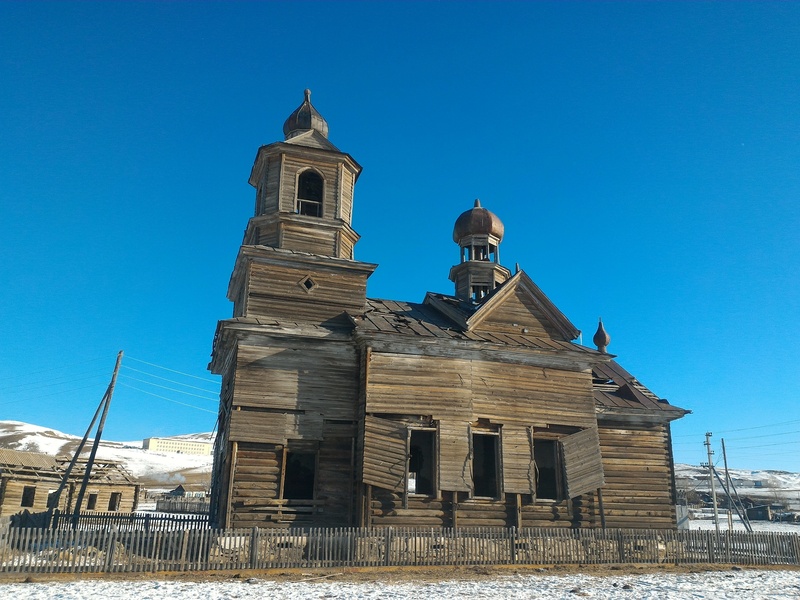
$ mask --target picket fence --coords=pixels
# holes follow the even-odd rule
[[[185,529],[180,531],[96,529],[59,530],[12,527],[0,535],[0,572],[21,573],[139,572],[400,566],[479,565],[519,564],[524,565],[653,563],[719,563],[757,565],[800,565],[800,538],[797,534],[657,530],[586,530],[527,528],[375,528],[280,529]]]

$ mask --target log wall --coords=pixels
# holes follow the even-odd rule
[[[671,466],[671,452],[666,426],[637,427],[611,424],[600,422],[599,433],[606,484],[602,489],[606,526],[625,528],[676,528],[676,521]]]
[[[250,269],[246,316],[266,316],[274,318],[289,317],[293,321],[323,322],[340,316],[345,311],[360,312],[365,304],[367,275],[363,273],[344,273],[322,268],[317,268],[306,266],[291,268],[282,266],[252,263]],[[308,276],[313,280],[314,286],[310,291],[303,287],[303,279]]]

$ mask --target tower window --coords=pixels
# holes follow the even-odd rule
[[[489,291],[489,285],[471,285],[472,295],[472,300],[477,301],[488,295]]]
[[[298,180],[297,203],[297,213],[303,215],[317,217],[322,217],[323,185],[323,179],[317,172],[310,170],[306,170],[300,175]]]

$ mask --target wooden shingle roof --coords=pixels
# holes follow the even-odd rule
[[[598,363],[592,366],[593,374],[594,395],[596,406],[600,409],[615,409],[645,411],[658,411],[664,413],[673,413],[676,419],[690,411],[681,408],[670,404],[667,400],[659,397],[641,383],[613,359],[611,362]]]
[[[595,350],[573,343],[521,334],[466,330],[429,304],[425,304],[379,299],[368,299],[364,313],[352,317],[358,332],[375,332],[429,338],[464,340],[549,351],[574,351],[592,354],[599,354]],[[466,318],[473,309],[468,304],[455,298],[437,295],[441,299],[449,302],[457,310],[463,311]]]

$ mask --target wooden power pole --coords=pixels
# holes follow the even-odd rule
[[[92,468],[101,438],[105,422],[107,416],[123,354],[121,350],[118,354],[111,381],[101,403],[102,413],[98,427],[97,434],[95,435],[89,457],[85,467],[85,471],[79,492],[76,501],[73,514],[72,523],[73,528],[77,527],[80,513],[80,509],[90,478]],[[74,460],[77,460],[78,452]]]

